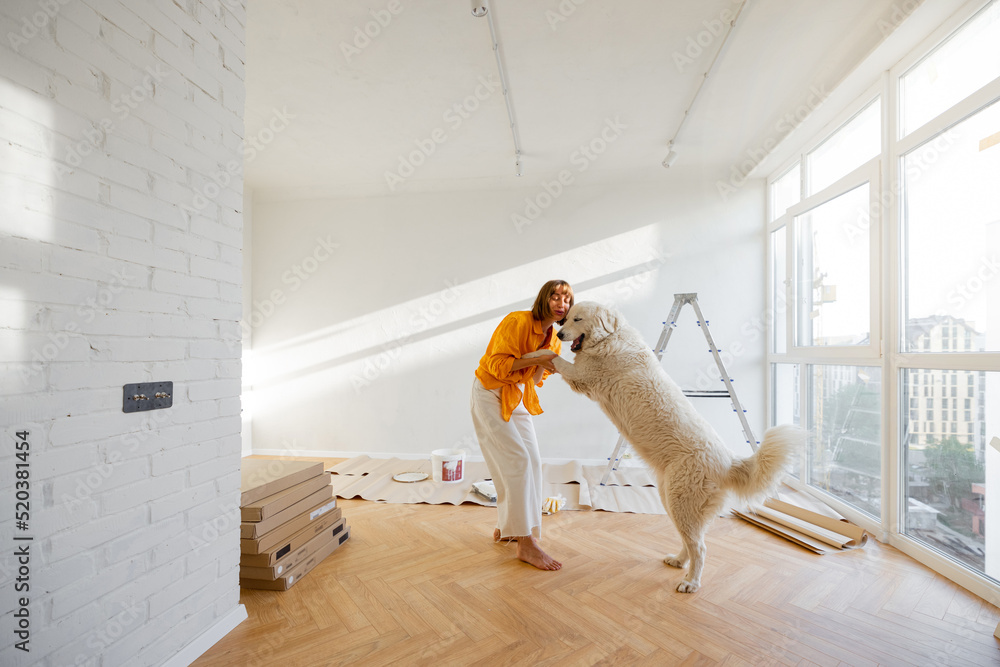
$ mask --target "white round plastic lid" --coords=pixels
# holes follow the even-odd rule
[[[426,480],[429,475],[423,472],[404,472],[394,475],[392,479],[398,482],[417,482]]]

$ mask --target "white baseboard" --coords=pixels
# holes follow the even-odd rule
[[[355,451],[312,450],[269,449],[257,448],[243,456],[250,455],[331,458],[351,458],[362,455],[377,459],[397,458],[407,460],[429,460],[429,454],[421,454],[390,452]],[[582,465],[607,465],[608,459],[584,459],[543,457],[543,463],[559,465],[572,462],[578,462]],[[467,455],[467,460],[474,462],[481,462],[485,459],[480,455]],[[642,465],[637,459],[622,461],[623,466]]]
[[[165,662],[162,667],[186,667],[190,665],[248,617],[244,604],[238,604],[237,606],[194,640]]]

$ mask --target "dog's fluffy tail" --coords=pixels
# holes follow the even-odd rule
[[[805,439],[805,432],[793,425],[781,425],[767,430],[759,447],[755,454],[747,458],[734,461],[726,480],[726,487],[746,502],[752,502],[769,493],[778,485],[785,467],[791,459],[794,452],[800,448]]]

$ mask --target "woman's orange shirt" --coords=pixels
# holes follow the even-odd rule
[[[556,338],[554,328],[550,328],[548,335],[542,328],[542,323],[534,318],[531,311],[517,311],[506,316],[495,331],[476,371],[476,376],[487,390],[501,388],[501,413],[504,420],[509,421],[513,411],[523,398],[525,407],[530,414],[538,415],[543,412],[539,404],[535,386],[531,381],[536,367],[530,366],[514,371],[510,370],[514,360],[519,359],[525,354],[542,349],[549,349],[559,355],[562,343]],[[550,375],[550,371],[544,371],[542,379],[537,386],[542,386],[544,379]],[[524,386],[524,393],[518,387],[519,383]]]

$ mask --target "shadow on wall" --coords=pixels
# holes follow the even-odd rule
[[[346,383],[356,392],[362,390],[393,366],[405,365],[412,349],[433,349],[433,340],[445,337],[453,338],[460,332],[486,324],[492,330],[509,311],[529,309],[541,283],[555,275],[569,280],[577,294],[613,284],[619,295],[627,297],[642,289],[670,257],[660,250],[658,224],[644,227],[464,284],[448,284],[441,292],[410,301],[330,328],[286,340],[277,345],[254,349],[247,370],[255,393],[267,394],[269,404],[282,399],[289,384],[296,383],[297,393],[309,391],[318,374],[323,374],[322,391],[329,392]],[[421,355],[422,366],[433,362],[438,356]],[[325,371],[339,371],[330,379]]]

